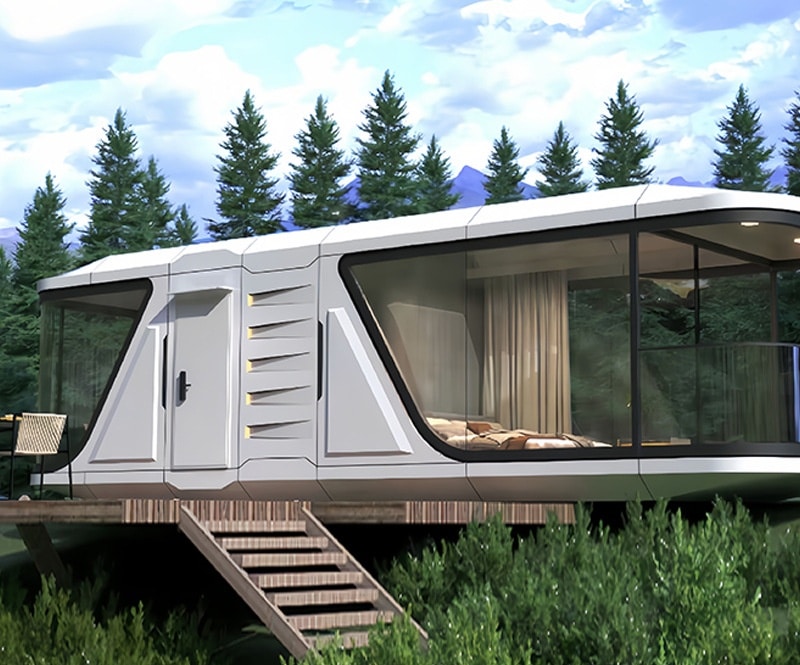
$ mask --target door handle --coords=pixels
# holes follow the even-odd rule
[[[185,402],[188,390],[188,389],[192,384],[187,382],[187,372],[183,370],[179,372],[178,379],[178,399],[179,403]]]

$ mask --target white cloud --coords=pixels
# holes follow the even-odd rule
[[[288,9],[247,17],[249,34],[265,36],[248,51],[240,44],[224,48],[240,24],[224,14],[235,0],[33,0],[0,2],[0,29],[19,39],[43,40],[81,30],[111,26],[144,26],[151,34],[141,57],[135,55],[111,61],[108,77],[0,91],[0,176],[5,184],[0,216],[14,223],[49,169],[68,196],[70,213],[80,220],[88,205],[88,162],[117,106],[127,110],[144,155],[154,154],[173,183],[173,200],[190,202],[197,217],[213,214],[214,164],[223,128],[249,88],[268,122],[268,141],[283,155],[278,170],[286,174],[296,133],[302,129],[319,93],[328,98],[328,109],[340,125],[345,150],[354,150],[363,112],[388,65],[405,92],[410,122],[427,139],[434,130],[456,171],[466,164],[482,170],[503,124],[523,149],[522,164],[532,165],[561,119],[576,141],[587,171],[598,120],[621,77],[645,109],[645,130],[662,140],[653,161],[660,179],[680,174],[690,179],[710,180],[715,123],[741,83],[746,83],[767,114],[782,115],[794,86],[800,25],[795,16],[762,28],[745,27],[711,33],[674,33],[654,0],[644,2],[655,13],[635,29],[620,21],[614,31],[596,30],[586,37],[574,35],[606,8],[612,18],[635,3],[619,0],[480,0],[457,7],[439,0],[394,0],[381,17],[360,7],[324,12],[325,20],[334,22],[324,41],[305,38],[304,26],[322,16],[315,12],[326,3],[311,3],[303,13]],[[274,25],[281,25],[293,39],[274,40]],[[663,51],[671,39],[681,48]]]
[[[191,128],[206,132],[220,130],[230,118],[230,111],[241,104],[245,91],[250,88],[257,100],[265,95],[265,85],[259,77],[244,70],[241,65],[231,59],[222,46],[204,46],[195,50],[166,54],[152,70],[134,73],[118,72],[117,77],[120,87],[125,90],[131,105],[135,104],[140,107],[145,119],[156,124],[169,124],[171,119],[159,117],[159,101],[169,99],[184,100],[184,109]]]
[[[6,31],[13,37],[24,40],[37,41],[66,35],[77,31],[114,25],[137,24],[159,24],[190,21],[219,14],[233,4],[232,0],[173,0],[166,2],[159,0],[80,0],[72,3],[61,0],[25,0],[0,3],[0,28]]]
[[[662,142],[656,149],[648,163],[656,166],[655,176],[660,179],[668,180],[673,177],[680,175],[688,181],[706,182],[711,180],[713,172],[712,163],[715,158],[710,138],[693,135],[685,135],[676,140]]]
[[[698,72],[699,76],[706,80],[711,80],[720,78],[738,83],[745,83],[754,76],[763,77],[764,69],[769,68],[775,71],[782,66],[786,57],[790,55],[793,44],[792,40],[797,41],[797,36],[787,22],[783,22],[770,26],[744,44],[740,51],[726,60],[719,60],[711,62],[708,66]]]
[[[511,20],[518,23],[527,24],[540,21],[548,25],[563,25],[578,30],[582,29],[585,25],[586,11],[577,13],[566,11],[553,6],[548,0],[480,0],[462,8],[461,13],[465,18],[483,17],[492,25]]]
[[[14,202],[13,206],[4,206],[6,225],[15,226],[22,220],[25,206],[32,200],[35,189],[43,185],[46,173],[52,173],[57,184],[65,194],[72,193],[67,200],[68,209],[85,210],[88,206],[88,193],[85,188],[86,172],[77,168],[73,162],[76,155],[88,155],[87,147],[93,147],[99,135],[99,127],[79,129],[62,128],[57,131],[41,132],[23,141],[12,142],[7,140],[0,142],[0,175],[4,188],[4,199]],[[82,219],[80,213],[76,213],[76,218]]]
[[[354,150],[357,126],[362,120],[361,112],[371,101],[370,94],[380,82],[378,71],[371,67],[365,67],[354,58],[342,59],[340,49],[327,45],[317,45],[303,51],[295,57],[295,64],[299,72],[299,79],[293,85],[263,89],[257,100],[262,107],[268,126],[268,141],[281,155],[276,171],[286,176],[291,162],[296,161],[291,150],[296,146],[295,135],[305,128],[307,116],[312,115],[317,96],[321,95],[326,99],[328,112],[339,125],[342,149]]]
[[[422,11],[421,3],[409,2],[398,2],[383,19],[378,23],[378,30],[382,32],[390,32],[394,33],[403,32],[408,28],[414,18],[418,17]]]

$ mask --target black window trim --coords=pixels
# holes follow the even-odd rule
[[[631,297],[629,344],[632,398],[631,421],[632,443],[631,447],[549,449],[510,451],[474,451],[462,450],[449,445],[435,434],[418,408],[402,377],[375,316],[352,271],[354,266],[407,258],[499,248],[525,242],[543,243],[615,235],[629,235],[629,258],[630,293],[635,296],[639,290],[638,237],[641,233],[668,232],[690,226],[738,223],[756,219],[760,222],[781,224],[800,228],[800,216],[797,212],[755,208],[732,208],[697,211],[566,227],[370,250],[341,255],[338,264],[338,272],[366,330],[399,396],[408,416],[423,439],[433,448],[448,458],[467,463],[491,462],[495,463],[569,460],[580,461],[668,458],[715,458],[780,456],[787,457],[800,456],[800,444],[791,442],[780,443],[736,442],[723,445],[698,444],[652,448],[641,445],[641,389],[639,375],[639,343],[638,328],[641,318],[638,297]],[[800,265],[797,260],[770,263],[770,269]]]
[[[115,382],[122,364],[128,352],[153,293],[153,284],[150,278],[137,278],[133,279],[46,290],[39,293],[40,303],[53,302],[67,299],[71,297],[78,298],[89,295],[99,295],[144,289],[144,296],[136,312],[132,324],[108,379],[90,419],[82,441],[74,442],[71,447],[71,462],[78,456],[92,435],[96,422],[106,403],[112,387]]]

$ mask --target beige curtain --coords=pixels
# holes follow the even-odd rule
[[[476,385],[479,372],[478,354],[468,333],[464,313],[412,304],[396,302],[388,305],[389,316],[384,324],[388,341],[405,377],[411,391],[425,415],[442,415],[465,419],[468,415],[477,413],[477,390],[474,399],[468,399],[467,387]]]
[[[492,278],[486,281],[485,307],[484,410],[504,426],[512,429],[523,428],[546,433],[571,432],[571,420],[567,297],[567,282],[565,272],[554,272],[516,275]]]

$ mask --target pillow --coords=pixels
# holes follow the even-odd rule
[[[471,420],[467,422],[467,424],[470,430],[476,434],[481,435],[489,431],[498,431],[504,429],[500,423],[485,421],[475,421]]]
[[[506,439],[501,445],[501,449],[513,451],[517,450],[521,450],[525,449],[525,445],[528,437],[524,435],[515,435]]]
[[[499,448],[499,444],[492,439],[482,436],[475,435],[468,443],[467,449],[472,450],[496,450]]]
[[[472,440],[476,438],[477,435],[470,433],[466,435],[456,435],[447,437],[446,442],[447,444],[460,449],[464,450],[469,448]]]
[[[452,437],[459,436],[463,437],[471,434],[465,421],[455,421],[439,418],[427,418],[429,424],[440,437],[447,441]]]

